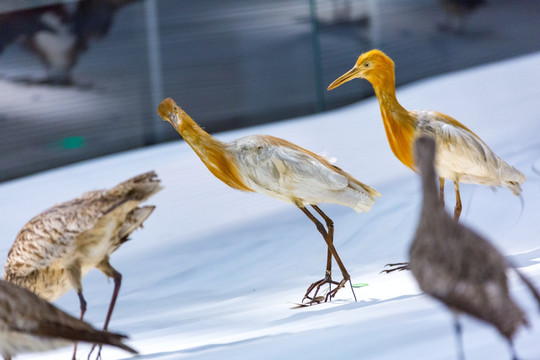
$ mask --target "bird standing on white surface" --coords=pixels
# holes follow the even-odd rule
[[[422,179],[423,197],[422,211],[416,233],[410,249],[409,266],[421,289],[426,293],[439,300],[455,313],[455,327],[460,359],[464,359],[460,325],[457,315],[463,312],[493,325],[509,342],[514,360],[516,356],[512,343],[513,336],[520,326],[527,325],[527,320],[523,312],[512,299],[509,294],[506,271],[511,267],[531,291],[540,305],[540,295],[529,280],[505,259],[503,255],[485,239],[472,230],[454,221],[447,213],[438,197],[434,165],[436,146],[434,139],[423,136],[416,141],[416,162]]]
[[[94,329],[91,325],[67,314],[33,293],[16,285],[0,280],[0,354],[5,360],[9,360],[18,353],[44,351],[69,345],[74,341],[82,341],[91,343],[106,344],[121,348],[133,354],[138,353],[121,341],[127,337],[122,335]]]
[[[73,287],[77,293],[80,301],[81,321],[86,310],[86,303],[82,290],[82,277],[93,268],[97,268],[114,281],[115,286],[105,321],[104,330],[107,330],[120,288],[122,275],[109,264],[109,256],[127,241],[132,232],[142,225],[156,207],[138,205],[163,188],[155,172],[151,171],[122,182],[110,190],[101,190],[88,192],[77,198],[52,207],[33,218],[22,228],[10,250],[6,261],[4,279],[8,281],[30,290],[48,301],[54,301]]]
[[[159,105],[158,112],[162,119],[169,122],[182,136],[212,173],[230,187],[243,191],[258,192],[295,205],[314,223],[328,245],[327,267],[325,277],[311,285],[308,289],[303,300],[308,299],[313,303],[323,301],[321,297],[317,297],[319,289],[325,284],[329,284],[330,289],[323,300],[330,299],[350,280],[350,276],[342,262],[333,244],[333,221],[316,205],[320,203],[332,203],[350,207],[358,212],[369,211],[380,194],[374,189],[362,183],[343,170],[333,165],[325,158],[282,139],[266,135],[247,136],[230,143],[224,143],[214,138],[203,130],[171,99],[167,98]],[[333,281],[331,274],[332,255],[338,264],[344,278],[339,282]],[[306,208],[308,204],[326,221],[327,228]],[[337,286],[331,289],[332,284]],[[314,289],[314,294],[309,296]]]
[[[454,182],[456,201],[454,211],[454,219],[458,222],[462,209],[462,205],[459,186],[459,182],[478,184],[493,187],[505,187],[517,196],[522,192],[521,185],[525,180],[525,175],[495,154],[481,138],[455,119],[438,111],[420,110],[408,111],[396,100],[394,62],[382,51],[374,49],[360,55],[353,68],[341,76],[328,86],[329,91],[355,78],[367,79],[372,85],[379,102],[383,122],[390,147],[395,156],[406,166],[417,172],[417,165],[414,160],[413,147],[415,139],[423,135],[428,135],[435,139],[438,145],[435,165],[439,178],[440,198],[444,205],[444,188],[445,178]],[[407,265],[401,262],[398,267],[384,272],[407,269]]]

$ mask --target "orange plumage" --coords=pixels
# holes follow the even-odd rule
[[[178,125],[171,123],[196,153],[212,174],[229,186],[242,191],[253,191],[243,181],[233,158],[225,149],[225,144],[210,135],[197,125],[193,119],[179,107],[175,103],[172,99],[167,98],[159,105],[158,110],[159,115],[165,118],[175,110],[182,116],[182,122]]]
[[[456,190],[456,205],[454,214],[457,221],[461,211],[461,201],[459,195],[459,182],[506,187],[516,195],[521,193],[520,184],[525,181],[525,177],[520,171],[509,165],[501,159],[475,134],[465,126],[450,116],[434,111],[409,111],[402,107],[397,100],[395,92],[395,85],[394,62],[383,52],[375,49],[360,55],[353,68],[334,81],[327,89],[333,89],[354,78],[362,78],[367,80],[372,84],[380,106],[383,122],[390,147],[395,156],[405,165],[416,172],[413,153],[413,146],[415,139],[423,135],[429,136],[435,139],[437,144],[436,168],[440,178],[442,200],[444,189],[444,179],[453,180]]]

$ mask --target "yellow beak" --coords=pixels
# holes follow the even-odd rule
[[[360,70],[355,67],[353,67],[353,68],[341,76],[333,82],[328,86],[327,90],[331,90],[343,84],[344,83],[349,81],[357,77],[359,77]]]

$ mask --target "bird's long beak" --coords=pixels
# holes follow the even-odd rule
[[[179,124],[178,114],[175,112],[171,112],[173,113],[170,113],[166,121],[170,122],[177,132],[180,132],[178,122]]]
[[[331,90],[343,84],[344,83],[349,81],[357,77],[359,77],[360,70],[358,68],[354,67],[353,68],[341,76],[333,82],[328,86],[327,90]]]
[[[158,108],[158,113],[163,120],[169,122],[179,133],[179,126],[178,124],[180,120],[179,115],[175,109],[176,105],[172,99],[168,98],[161,102]]]

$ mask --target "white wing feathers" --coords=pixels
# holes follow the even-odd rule
[[[276,191],[285,188],[291,189],[295,187],[324,189],[329,190],[339,190],[348,186],[348,178],[331,170],[317,159],[306,152],[285,146],[273,145],[257,137],[240,138],[236,143],[240,151],[237,158],[249,180],[266,189]]]
[[[525,181],[524,175],[518,170],[508,164],[494,153],[482,140],[473,133],[461,127],[453,125],[450,120],[445,118],[439,113],[432,111],[414,111],[415,115],[419,121],[418,128],[420,134],[432,136],[441,141],[437,141],[438,146],[437,150],[436,167],[439,175],[448,179],[457,180],[461,182],[467,182],[483,184],[489,186],[503,186],[509,188],[514,194],[521,192],[519,184]]]
[[[358,212],[369,211],[375,201],[375,197],[380,195],[377,191],[353,178],[351,175],[336,167],[323,157],[281,139],[268,136],[250,136],[238,140],[231,144],[232,152],[236,154],[237,162],[246,183],[256,191],[286,202],[291,202],[297,205],[302,204],[334,203],[350,207]]]

